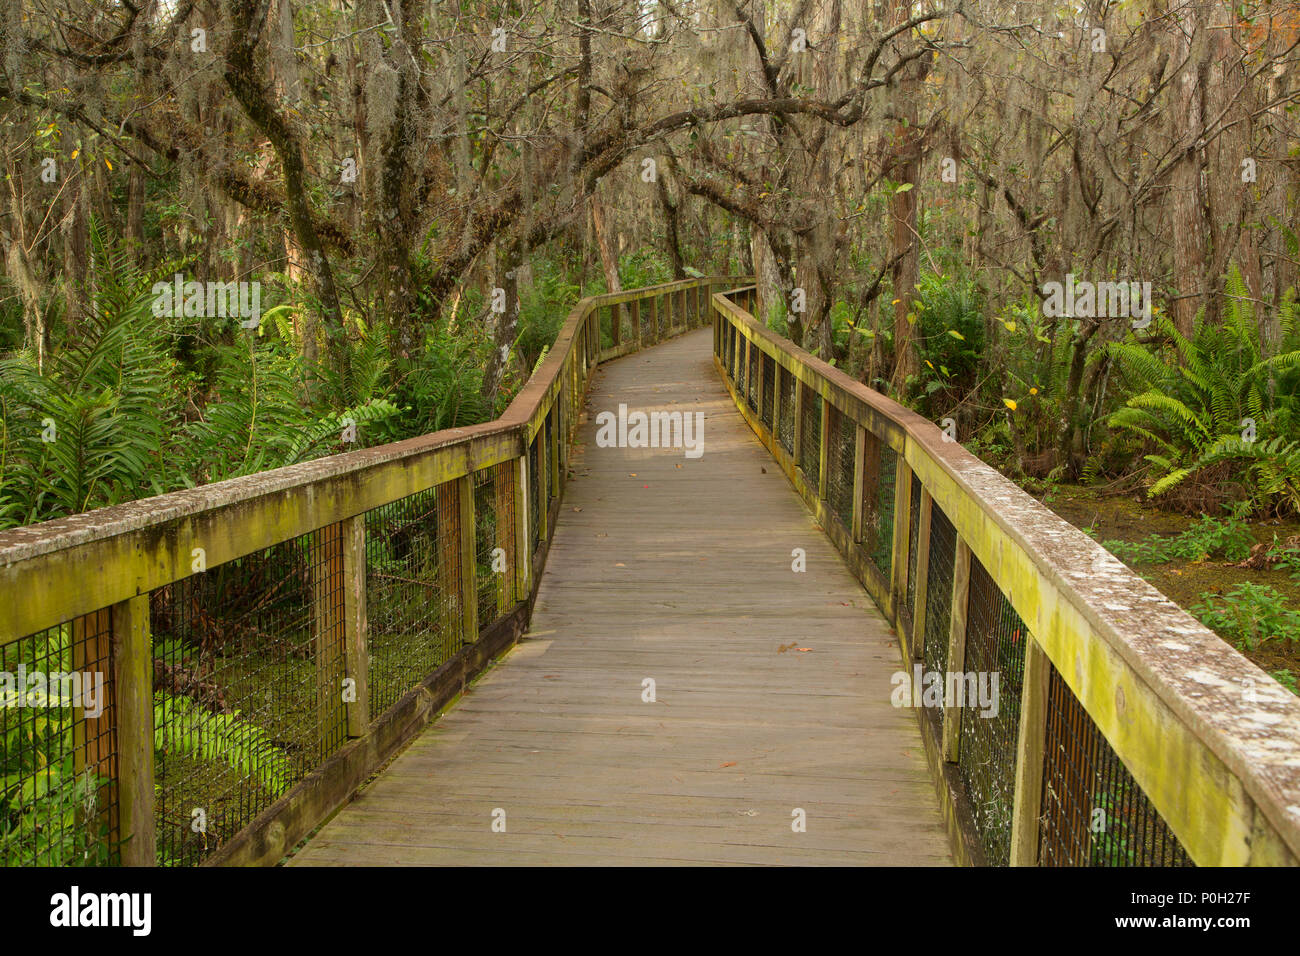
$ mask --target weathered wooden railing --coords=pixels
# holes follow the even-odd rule
[[[715,362],[739,408],[899,634],[904,668],[921,672],[918,714],[954,847],[964,863],[1028,865],[1294,865],[1300,857],[1300,701],[1100,547],[945,436],[935,425],[801,350],[753,320],[754,290],[748,286],[713,295]],[[997,710],[970,698],[971,680],[926,697],[930,675],[999,675]]]
[[[500,419],[0,533],[0,673],[25,683],[0,704],[0,859],[9,864],[124,863],[274,863],[342,804],[370,774],[457,695],[471,678],[521,634],[529,616],[565,482],[568,448],[592,371],[598,363],[707,322],[710,293],[737,280],[691,280],[584,299],[571,312],[546,360]],[[72,675],[94,688],[96,674],[106,682],[100,695],[83,695],[70,677],[59,700],[30,696],[26,678],[36,673]]]

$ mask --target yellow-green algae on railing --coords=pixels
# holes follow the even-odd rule
[[[874,690],[915,696],[929,758],[956,852],[965,863],[1031,865],[1295,865],[1300,857],[1300,700],[1103,549],[917,415],[798,348],[753,318],[757,291],[749,285],[713,295],[715,363],[740,411],[801,494],[871,595],[897,629],[907,686]],[[1000,706],[995,710],[969,698],[977,680],[994,672],[1000,676]],[[933,673],[942,691],[926,700]]]
[[[26,709],[0,707],[0,740],[12,731],[27,742],[12,752],[0,798],[0,858],[11,864],[268,864],[280,860],[524,631],[565,483],[568,448],[592,371],[600,363],[709,321],[708,296],[736,279],[700,278],[583,299],[572,309],[546,359],[499,420],[450,430],[0,533],[0,669],[99,675],[102,694],[69,696],[42,710],[40,729]]]

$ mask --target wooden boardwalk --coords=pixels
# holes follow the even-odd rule
[[[914,713],[890,705],[891,676],[902,664],[888,626],[733,406],[712,365],[707,328],[611,363],[597,373],[528,636],[298,852],[290,865],[591,864],[775,864],[926,865],[952,862]],[[679,449],[596,448],[595,415],[623,403],[633,410],[704,412],[704,454],[692,460]],[[807,573],[791,571],[793,548],[807,550]],[[806,832],[792,830],[796,807],[806,814]],[[654,680],[655,703],[643,702],[645,679]],[[504,811],[505,832],[494,831],[494,811]]]

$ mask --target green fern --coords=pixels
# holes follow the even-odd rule
[[[262,729],[240,717],[238,712],[224,714],[211,712],[190,698],[156,691],[154,709],[155,749],[228,766],[244,777],[255,780],[264,791],[277,799],[289,788],[293,779],[293,765]]]
[[[1263,355],[1253,306],[1235,265],[1228,275],[1223,320],[1216,326],[1198,316],[1191,339],[1184,337],[1167,317],[1159,316],[1155,324],[1156,339],[1174,354],[1170,355],[1158,345],[1141,344],[1133,340],[1107,344],[1108,354],[1139,392],[1108,418],[1110,426],[1130,432],[1157,449],[1144,457],[1158,472],[1147,493],[1157,498],[1209,467],[1227,461],[1238,461],[1258,504],[1298,510],[1300,465],[1290,433],[1296,422],[1294,375],[1300,368],[1300,347],[1293,293],[1288,293],[1279,315],[1284,338],[1277,354]],[[1248,442],[1243,439],[1243,421],[1252,420],[1258,434],[1274,436],[1269,441]]]
[[[109,248],[98,224],[92,221],[91,236],[97,262],[96,293],[74,339],[56,353],[42,375],[30,353],[24,352],[0,361],[0,528],[78,513],[165,489],[172,464],[164,446],[171,427],[169,362],[155,333],[150,307],[152,284],[171,264],[147,274],[137,271],[123,252]]]

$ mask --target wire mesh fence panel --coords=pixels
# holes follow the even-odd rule
[[[1038,848],[1040,866],[1194,866],[1186,851],[1055,668],[1049,664],[1047,713]]]
[[[952,588],[956,542],[956,529],[939,506],[932,503],[931,515],[924,643],[924,657],[925,669],[942,673],[946,671],[951,620]]]
[[[762,354],[762,384],[761,419],[763,423],[770,431],[772,427],[775,401],[775,376],[776,364],[774,358],[766,354]]]
[[[364,517],[366,529],[366,593],[369,711],[374,720],[452,656],[460,647],[461,605],[457,486],[453,481],[370,510]]]
[[[922,491],[920,479],[913,473],[910,484],[909,515],[909,533],[907,598],[906,605],[910,616],[914,619],[916,598],[919,531]]]
[[[648,343],[652,341],[655,333],[655,313],[652,308],[656,299],[650,298],[641,301],[639,309],[640,327],[643,342]]]
[[[105,609],[13,641],[0,648],[0,861],[5,866],[99,866],[119,863],[117,778],[118,762],[112,657],[111,610]]]
[[[828,432],[830,446],[827,450],[827,504],[845,530],[851,532],[853,524],[852,518],[855,459],[856,424],[836,407],[828,405],[826,412],[830,418]]]
[[[604,306],[595,306],[594,311],[597,317],[599,332],[599,347],[603,351],[613,347],[613,318],[609,308]]]
[[[557,473],[557,483],[563,483],[568,458],[567,421],[567,404],[562,386],[561,393],[552,409],[553,420],[555,428],[556,456],[559,466]]]
[[[730,323],[723,321],[723,356],[728,379],[734,380],[735,366],[735,335],[734,328]]]
[[[625,303],[614,307],[618,313],[621,333],[621,342],[625,344],[635,342],[637,332],[634,322],[633,310],[630,303]]]
[[[482,630],[504,615],[510,608],[514,599],[514,515],[512,470],[515,466],[514,461],[507,461],[478,472],[474,475],[476,577],[478,600],[478,625]]]
[[[806,482],[814,489],[818,487],[820,479],[820,455],[822,400],[820,395],[807,386],[800,384],[803,391],[803,400],[799,464],[804,473]]]
[[[794,397],[795,378],[787,370],[782,369],[780,373],[779,386],[779,397],[780,405],[779,422],[780,442],[787,452],[793,454],[795,406]]]
[[[1000,867],[1009,863],[1015,780],[1015,758],[1018,739],[1026,643],[1030,638],[1026,626],[979,561],[971,555],[964,660],[965,679],[962,685],[965,699],[961,719],[958,770],[965,785],[976,830],[988,864]]]
[[[548,490],[547,505],[549,509],[549,501],[559,497],[560,491],[561,477],[558,468],[554,467],[558,459],[556,442],[557,436],[555,419],[556,415],[555,409],[553,406],[546,418],[546,452],[548,456],[547,481]]]
[[[748,370],[747,403],[751,410],[757,411],[758,392],[760,387],[759,372],[759,357],[760,351],[754,342],[750,340],[749,347]]]
[[[540,504],[542,493],[542,487],[539,474],[539,445],[542,434],[540,430],[529,446],[528,468],[529,486],[528,518],[529,522],[530,552],[535,553],[540,542]]]
[[[342,690],[344,673],[343,526],[334,524],[152,591],[151,614],[155,679],[155,767],[158,859],[163,866],[199,863],[342,745],[347,730]]]
[[[868,434],[868,447],[871,451],[869,458],[877,463],[873,473],[874,489],[864,484],[867,512],[864,518],[864,543],[871,561],[887,582],[892,573],[896,486],[897,452]]]
[[[742,399],[747,395],[748,389],[749,360],[748,353],[750,346],[750,341],[742,336],[739,342],[737,354],[737,361],[738,365],[736,387]]]

